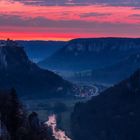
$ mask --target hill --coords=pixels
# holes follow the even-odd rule
[[[91,81],[103,83],[107,83],[110,84],[119,82],[124,79],[128,77],[133,73],[139,68],[140,68],[140,54],[139,52],[134,54],[133,54],[127,57],[126,57],[119,62],[110,66],[95,70],[90,70],[78,72],[73,76],[69,79],[73,79],[82,81],[86,80],[84,81]]]
[[[139,122],[140,112],[139,110],[140,106],[140,70],[138,70],[129,78],[120,82],[120,83],[110,88],[105,91],[100,95],[85,103],[78,103],[75,107],[74,111],[72,115],[72,119],[71,123],[72,123],[71,129],[73,134],[73,140],[84,140],[88,137],[88,140],[121,140],[139,140],[140,138],[139,132],[140,126],[140,120]]]
[[[66,45],[48,58],[40,62],[39,63],[40,66],[44,68],[48,68],[52,70],[63,71],[78,71],[91,69],[94,70],[104,68],[119,62],[130,55],[134,54],[135,53],[140,52],[140,39],[124,38],[88,38],[86,39],[74,39],[66,43]]]
[[[29,60],[23,48],[19,46],[16,42],[9,40],[6,41],[1,43],[0,46],[0,88],[10,88],[14,87],[20,95],[24,96],[35,97],[59,97],[66,96],[70,91],[72,87],[72,84],[62,79],[61,77],[50,71],[41,69],[34,63]]]

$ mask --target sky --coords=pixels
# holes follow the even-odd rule
[[[17,40],[69,40],[75,38],[81,38],[104,37],[131,37],[136,38],[140,37],[140,0],[0,0],[0,39],[4,39],[9,38]]]

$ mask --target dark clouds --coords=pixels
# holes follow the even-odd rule
[[[23,27],[41,27],[54,28],[58,27],[56,28],[83,28],[81,29],[86,28],[91,28],[96,26],[98,26],[96,25],[100,23],[92,22],[76,20],[53,20],[42,17],[29,18],[25,18],[15,15],[0,15],[0,26],[14,26],[18,27],[16,26]]]
[[[134,14],[130,15],[130,17],[139,18],[140,18],[140,14]]]
[[[19,16],[13,15],[0,15],[0,27],[4,26],[11,27],[9,26],[18,27],[24,27],[26,31],[26,28],[34,27],[35,28],[41,28],[39,27],[46,29],[44,28],[55,29],[56,27],[59,29],[63,31],[67,31],[76,30],[74,31],[80,30],[78,31],[84,32],[86,31],[92,33],[96,32],[103,33],[107,32],[114,33],[130,33],[135,32],[136,34],[136,31],[140,33],[140,28],[138,24],[132,25],[134,24],[120,23],[104,23],[92,22],[73,20],[60,20],[58,21],[47,19],[43,17],[30,18],[26,18],[26,19]],[[64,27],[64,30],[63,29]]]
[[[98,4],[105,5],[120,6],[125,6],[140,7],[140,0],[10,0],[11,2],[14,1],[23,2],[21,3],[32,5],[38,5],[45,6],[49,5],[53,6],[58,5],[64,6],[62,5],[89,5]]]
[[[90,13],[85,13],[80,15],[81,18],[92,17],[99,17],[108,16],[112,14],[110,13],[99,13],[94,12]]]
[[[55,28],[55,27],[59,28],[63,27],[68,28],[86,28],[90,27],[94,25],[94,23],[84,21],[74,20],[53,20],[42,17],[29,18],[25,18],[15,15],[0,15],[0,26],[16,26],[23,27],[21,26],[26,27],[42,27]]]

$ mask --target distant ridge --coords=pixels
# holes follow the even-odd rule
[[[140,39],[126,38],[87,38],[83,39],[74,39],[70,41],[61,49],[48,58],[40,62],[39,63],[40,66],[46,68],[60,70],[74,70],[76,71],[88,69],[96,69],[105,67],[118,62],[123,58],[134,53],[138,51],[140,51]]]
[[[19,40],[17,41],[16,41],[19,45],[24,47],[24,49],[28,56],[32,61],[37,62],[42,60],[45,59],[50,56],[65,45],[67,43],[64,41],[43,41],[39,40],[25,41]]]

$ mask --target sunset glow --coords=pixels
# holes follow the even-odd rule
[[[45,1],[46,0],[41,0],[40,2],[31,0],[30,2],[25,0],[26,1],[18,0],[0,0],[0,38],[3,39],[9,37],[13,39],[36,40],[68,40],[73,38],[86,37],[108,37],[106,36],[113,37],[140,37],[140,4],[138,0],[131,1],[127,0],[124,2],[120,0],[116,4],[113,0],[107,3],[100,1],[101,2],[90,0],[88,0],[88,3],[84,3],[79,0],[79,3],[75,3],[75,1],[68,1],[64,0],[61,3],[56,0],[50,3],[49,0]]]

